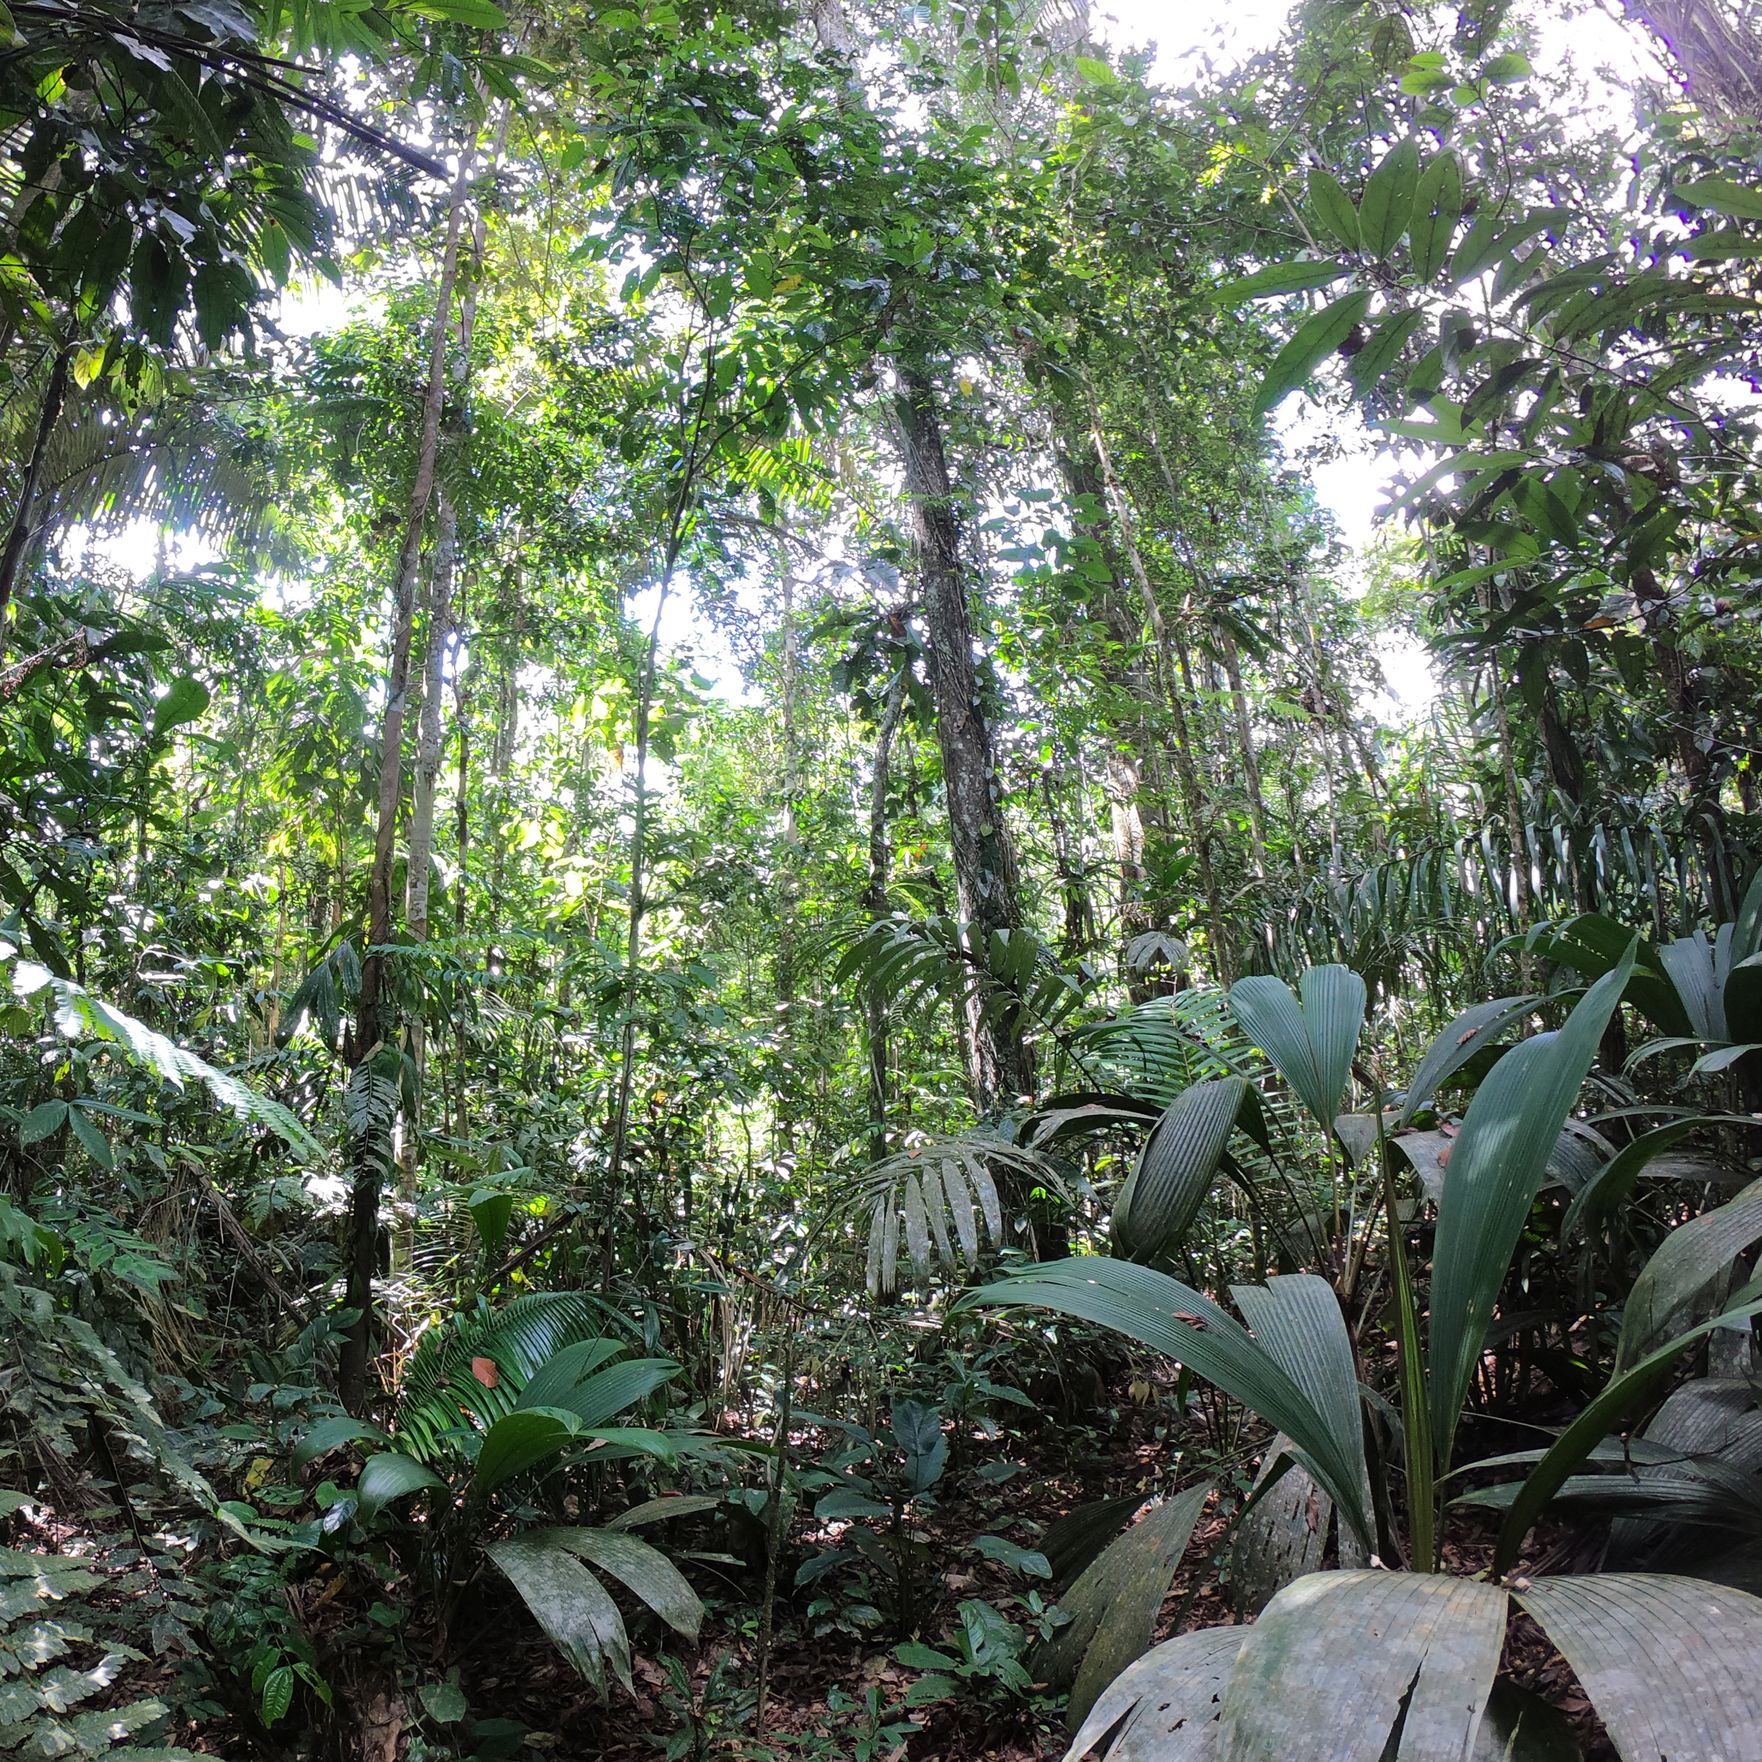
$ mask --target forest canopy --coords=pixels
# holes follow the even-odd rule
[[[1262,42],[1068,0],[6,0],[0,39],[0,1757],[504,1762],[517,1756],[878,1762],[1387,1762],[1391,1758],[1762,1760],[1762,14],[1754,0],[1300,0]]]

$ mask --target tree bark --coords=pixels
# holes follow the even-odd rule
[[[878,730],[871,781],[868,838],[868,878],[864,905],[874,920],[886,915],[888,903],[890,861],[887,803],[891,770],[891,748],[902,718],[905,701],[906,675],[904,666],[888,693]],[[880,983],[870,982],[865,999],[869,1078],[871,1158],[877,1161],[886,1154],[888,1121],[891,1101],[888,993]]]
[[[445,240],[437,283],[428,367],[414,469],[403,534],[393,576],[392,641],[381,730],[374,855],[369,879],[368,948],[364,956],[356,1022],[346,1049],[352,1080],[385,1038],[388,1028],[389,958],[385,951],[393,936],[393,877],[414,627],[415,589],[425,526],[434,489],[452,307],[474,150],[464,148],[450,196]],[[375,1330],[375,1291],[385,1150],[378,1143],[351,1146],[353,1168],[347,1243],[345,1306],[355,1313],[339,1356],[339,1393],[345,1407],[358,1415],[365,1405]]]
[[[936,391],[922,366],[901,361],[895,406],[923,601],[958,904],[975,957],[986,963],[993,936],[1020,932],[1024,919],[1016,858],[1001,799],[992,731],[981,698],[966,575],[961,559],[960,534]],[[968,1002],[970,1070],[976,1105],[986,1115],[1034,1093],[1034,1055],[1018,1019],[986,1012],[978,996]]]
[[[17,507],[0,556],[0,659],[5,655],[5,619],[21,569],[37,530],[33,515],[43,465],[64,406],[74,345],[67,343],[59,347],[52,363],[30,454],[20,484]]]

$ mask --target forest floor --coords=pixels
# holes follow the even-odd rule
[[[531,1725],[528,1743],[553,1756],[621,1762],[797,1762],[1059,1762],[1070,1742],[1062,1707],[1042,1697],[988,1695],[982,1682],[949,1701],[906,1711],[906,1693],[922,1672],[895,1661],[895,1624],[861,1635],[812,1631],[803,1614],[812,1593],[795,1590],[781,1583],[765,1724],[754,1727],[750,1689],[757,1679],[759,1644],[749,1589],[713,1610],[699,1647],[668,1668],[647,1654],[635,1660],[636,1696],[598,1700],[550,1649],[514,1643],[524,1623],[501,1625],[509,1644],[488,1648],[469,1680],[473,1701]],[[1020,1620],[1027,1586],[1019,1574],[973,1553],[975,1536],[1000,1533],[1031,1547],[1041,1528],[1086,1502],[1127,1493],[1165,1491],[1178,1450],[1186,1484],[1208,1465],[1199,1442],[1168,1437],[1162,1390],[1150,1404],[1116,1408],[1080,1426],[1047,1423],[1010,1438],[1006,1453],[1023,1468],[1001,1487],[976,1471],[1003,1446],[952,1470],[922,1522],[936,1566],[921,1593],[915,1636],[934,1646],[959,1623],[957,1607],[964,1598],[981,1597]],[[1214,1493],[1157,1618],[1156,1637],[1240,1621],[1226,1591],[1230,1522]],[[1515,1615],[1508,1635],[1503,1675],[1566,1714],[1588,1762],[1612,1762],[1613,1753],[1570,1670],[1527,1617]],[[1444,1563],[1453,1573],[1478,1574],[1491,1560],[1492,1522],[1458,1523]],[[1239,1451],[1233,1461],[1210,1460],[1214,1478],[1250,1474],[1256,1459]],[[805,1512],[789,1560],[826,1540]],[[804,1433],[793,1441],[800,1460],[829,1442]]]

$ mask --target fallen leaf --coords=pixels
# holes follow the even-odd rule
[[[473,1376],[484,1388],[493,1389],[499,1385],[499,1369],[494,1359],[478,1356],[471,1359],[471,1368]]]

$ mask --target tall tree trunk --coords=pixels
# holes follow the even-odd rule
[[[993,935],[1018,932],[1025,923],[1015,853],[1003,810],[992,733],[981,698],[966,577],[961,561],[960,532],[935,389],[922,366],[901,362],[895,407],[923,601],[959,910],[978,958],[986,960]],[[1034,1092],[1034,1056],[1020,1024],[1006,1012],[992,1014],[975,995],[968,1005],[972,1084],[977,1108],[988,1114]]]
[[[16,509],[0,557],[0,658],[4,658],[6,617],[21,569],[36,533],[35,506],[43,465],[64,406],[73,350],[71,341],[58,348],[52,362],[30,454],[21,477]]]
[[[1201,783],[1194,757],[1192,735],[1183,694],[1181,677],[1185,658],[1176,648],[1160,601],[1138,545],[1132,506],[1115,470],[1102,426],[1098,418],[1092,426],[1092,439],[1113,519],[1128,561],[1154,641],[1162,697],[1170,715],[1174,760],[1189,837],[1192,841],[1206,903],[1215,977],[1227,987],[1233,976],[1234,968]]]
[[[887,803],[890,783],[892,745],[902,718],[906,692],[906,673],[904,668],[889,690],[877,734],[871,781],[868,838],[868,877],[864,903],[873,920],[885,916],[888,904],[890,862]],[[886,1152],[890,1097],[889,993],[881,983],[872,980],[865,993],[869,1079],[871,1158],[878,1161]]]
[[[363,959],[357,1018],[346,1049],[353,1082],[389,1032],[387,947],[393,938],[393,879],[418,568],[426,519],[434,489],[453,301],[474,151],[464,148],[450,196],[444,247],[436,287],[429,361],[410,496],[393,578],[391,651],[381,729],[374,854],[369,880],[368,949]],[[379,1141],[351,1144],[352,1186],[348,1226],[345,1306],[354,1314],[339,1356],[339,1394],[348,1411],[359,1414],[366,1403],[369,1367],[376,1330],[374,1279],[377,1267],[383,1177],[387,1147]]]

